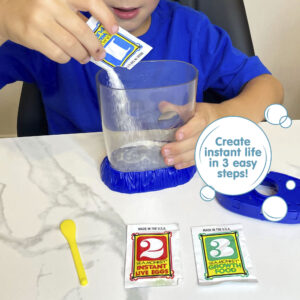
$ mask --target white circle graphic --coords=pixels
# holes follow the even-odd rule
[[[207,126],[200,136],[197,143],[195,153],[195,160],[198,172],[204,182],[218,192],[227,195],[238,195],[246,193],[254,189],[263,181],[269,170],[271,162],[271,150],[269,141],[262,129],[255,123],[247,119],[239,117],[225,117],[214,122]]]
[[[210,201],[214,199],[215,197],[215,191],[212,187],[208,186],[205,186],[201,189],[200,194],[201,198],[205,201]]]
[[[291,127],[292,123],[292,121],[290,117],[283,117],[281,121],[280,122],[280,126],[283,128],[287,128]]]
[[[286,215],[288,211],[288,207],[285,201],[285,200],[280,197],[276,196],[271,196],[264,201],[262,207],[262,212],[265,218],[269,220],[270,221],[277,222],[283,219]]]
[[[265,111],[265,119],[271,124],[275,125],[279,125],[281,123],[279,122],[284,122],[284,121],[283,117],[287,117],[288,115],[287,111],[285,107],[279,104],[273,104],[269,106],[268,106]]]
[[[296,184],[294,180],[290,180],[286,182],[286,188],[289,190],[294,190],[296,188]]]

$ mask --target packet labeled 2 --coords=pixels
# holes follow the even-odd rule
[[[128,32],[120,27],[118,33],[111,35],[106,31],[99,21],[92,16],[87,22],[87,24],[92,30],[96,36],[103,46],[106,52],[106,57],[101,61],[96,61],[91,57],[91,61],[100,67],[107,70],[116,67],[124,67],[128,69],[132,68],[149,53],[153,48]]]
[[[229,281],[257,281],[253,273],[251,260],[246,246],[246,242],[242,227],[239,223],[234,225],[219,225],[209,226],[193,227],[192,232],[198,277],[198,284],[211,284]]]
[[[126,256],[125,279],[125,288],[162,286],[177,285],[182,278],[179,251],[179,230],[177,224],[161,225],[146,224],[144,225],[127,225],[127,249]]]

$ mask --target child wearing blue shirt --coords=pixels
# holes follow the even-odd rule
[[[102,130],[99,113],[95,79],[95,75],[99,68],[92,63],[87,63],[92,55],[97,61],[103,59],[105,54],[101,45],[84,22],[85,18],[79,11],[88,11],[101,21],[110,34],[117,32],[118,24],[153,47],[152,51],[146,56],[145,60],[168,59],[185,61],[193,64],[199,70],[199,80],[197,90],[197,102],[195,116],[176,132],[176,142],[165,145],[162,150],[165,163],[178,169],[186,168],[194,164],[194,151],[197,139],[204,128],[210,123],[220,117],[234,115],[246,117],[256,122],[263,120],[265,108],[270,104],[282,102],[283,92],[281,84],[274,78],[257,57],[248,57],[233,47],[228,35],[220,28],[211,24],[206,16],[191,9],[166,0],[61,0],[53,1],[31,0],[0,0],[0,67],[0,88],[9,83],[19,80],[36,83],[41,91],[47,117],[50,134],[96,131]],[[229,99],[219,104],[203,103],[203,91],[210,88]],[[86,18],[90,16],[89,12],[85,14]]]

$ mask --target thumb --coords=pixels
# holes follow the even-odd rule
[[[179,115],[181,119],[185,122],[191,118],[193,111],[193,106],[189,104],[181,105],[176,105],[167,101],[161,101],[158,106],[161,113],[164,114],[168,113],[169,112],[173,112]]]

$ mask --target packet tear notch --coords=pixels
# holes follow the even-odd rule
[[[87,24],[92,30],[104,48],[106,52],[106,57],[101,61],[95,61],[92,57],[90,61],[102,68],[108,70],[115,67],[124,67],[130,70],[149,53],[153,48],[147,44],[120,27],[118,32],[114,35],[110,35],[99,21],[92,16],[87,22]]]

